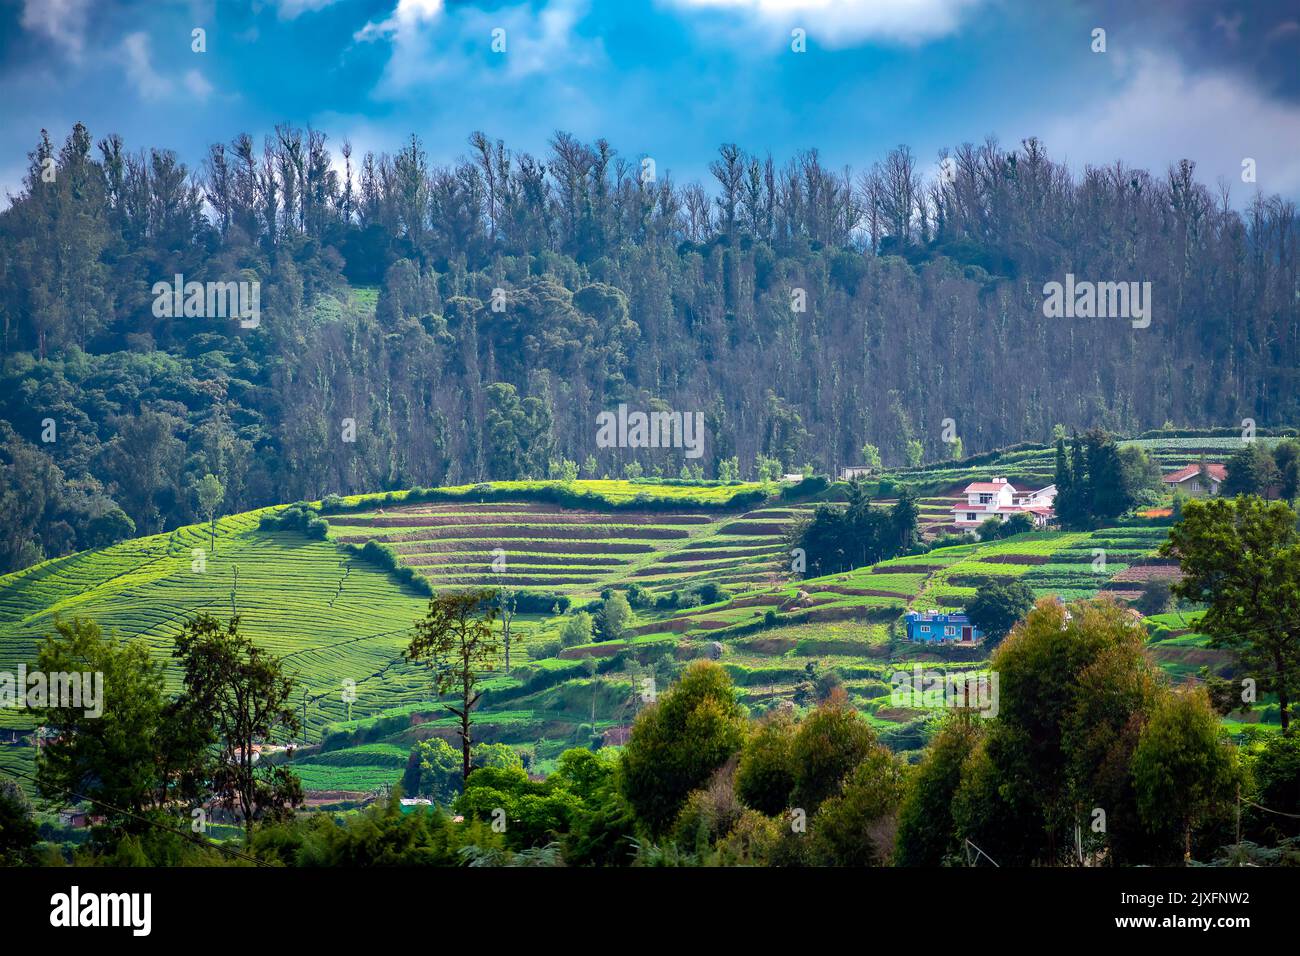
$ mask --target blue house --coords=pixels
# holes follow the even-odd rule
[[[932,610],[924,612],[908,612],[905,617],[908,640],[927,643],[940,642],[973,643],[982,640],[983,636],[979,629],[972,624],[964,611],[944,612]]]

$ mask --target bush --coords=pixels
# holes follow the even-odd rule
[[[825,476],[819,475],[805,476],[801,481],[793,485],[787,486],[781,490],[780,498],[787,500],[793,500],[812,496],[822,493],[830,487],[830,480]]]
[[[904,795],[904,777],[900,763],[885,747],[876,744],[848,775],[839,791],[824,802],[814,819],[811,836],[813,862],[825,866],[880,866],[891,857],[897,827],[897,812]]]
[[[745,731],[745,717],[726,672],[715,663],[699,661],[689,665],[680,682],[637,716],[630,738],[624,750],[620,788],[638,818],[652,835],[661,835],[674,823],[690,792],[705,785],[715,771],[742,747]]]
[[[737,769],[736,790],[738,796],[748,806],[772,817],[789,807],[791,793],[794,786],[793,759],[794,723],[788,713],[778,711],[760,725],[747,740]]]
[[[637,609],[655,608],[657,602],[653,594],[641,585],[634,583],[626,589],[626,597],[631,607]]]
[[[328,504],[322,503],[322,512],[328,514],[372,509],[378,501],[385,504],[405,504],[436,501],[532,501],[580,509],[677,511],[684,508],[737,509],[752,507],[768,499],[768,492],[762,488],[739,492],[728,498],[684,495],[678,496],[640,494],[630,499],[609,499],[599,494],[577,490],[565,481],[524,486],[500,487],[491,483],[480,483],[467,490],[456,490],[444,488],[414,489],[404,492],[389,492],[381,497],[363,496],[352,502],[332,498]],[[697,485],[701,487],[716,487],[722,484],[738,485],[743,482],[688,482],[677,479],[651,479],[646,482],[658,485]]]
[[[800,723],[792,744],[794,789],[792,797],[793,803],[811,814],[827,799],[837,793],[845,776],[878,746],[875,732],[840,693],[821,705]]]
[[[541,592],[518,591],[514,593],[515,608],[518,613],[535,613],[546,614],[563,613],[568,610],[571,604],[571,599],[567,596],[558,594]]]
[[[387,571],[401,584],[425,596],[431,596],[433,592],[430,584],[426,578],[410,566],[401,565],[396,552],[390,547],[372,539],[361,546],[353,544],[344,545],[345,549],[367,563],[381,570]]]
[[[328,522],[319,515],[311,506],[304,502],[297,502],[271,514],[265,515],[259,520],[259,529],[265,531],[297,531],[314,540],[325,540],[329,527]]]
[[[592,643],[593,623],[591,615],[580,611],[568,617],[561,631],[560,643],[564,647],[569,647]]]
[[[1163,613],[1168,610],[1172,601],[1171,585],[1167,580],[1159,579],[1153,579],[1146,582],[1139,597],[1135,602],[1134,606],[1145,616],[1149,616]]]
[[[530,659],[537,660],[558,656],[559,652],[563,649],[564,645],[561,640],[536,641],[530,642],[529,647]]]

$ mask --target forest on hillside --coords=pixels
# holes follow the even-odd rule
[[[78,124],[59,148],[43,130],[21,191],[0,216],[0,509],[0,571],[225,512],[334,493],[581,473],[750,477],[761,462],[823,471],[859,461],[864,443],[877,445],[886,465],[903,463],[917,442],[931,460],[952,453],[942,425],[951,418],[966,453],[1051,436],[1055,425],[1132,432],[1171,421],[1183,427],[1295,423],[1300,342],[1295,204],[1258,194],[1240,211],[1226,186],[1199,183],[1190,160],[1156,173],[1116,164],[1073,173],[1033,138],[1010,150],[991,139],[924,162],[903,145],[860,170],[827,168],[814,149],[782,161],[723,144],[706,183],[679,183],[647,158],[557,132],[543,157],[473,133],[462,162],[438,167],[415,136],[393,156],[334,151],[321,132],[288,126],[214,146],[194,169],[166,148],[136,149]],[[618,405],[705,415],[704,455],[695,461],[678,450],[597,447],[596,415]],[[1069,274],[1093,281],[1152,283],[1152,323],[1140,329],[1121,318],[1046,319],[1042,286]],[[254,329],[229,319],[158,317],[153,287],[180,274],[188,282],[260,282],[260,320]]]

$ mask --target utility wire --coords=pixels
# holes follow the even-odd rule
[[[236,849],[217,843],[198,834],[167,826],[158,821],[142,816],[131,811],[116,807],[102,800],[94,799],[43,780],[40,785],[50,787],[78,801],[84,801],[173,834],[189,839],[197,845],[211,848],[263,867],[270,867],[271,864]],[[7,768],[5,773],[12,773],[37,784],[36,777],[22,770],[15,768]]]

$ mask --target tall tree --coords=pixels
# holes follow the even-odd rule
[[[433,595],[424,618],[416,622],[415,633],[405,655],[408,660],[427,662],[433,671],[434,689],[439,698],[454,692],[459,696],[459,706],[444,703],[445,708],[459,719],[459,732],[462,744],[462,778],[467,780],[473,769],[471,765],[473,710],[483,693],[479,687],[485,672],[494,665],[500,649],[493,626],[496,610],[492,603],[493,592],[488,589]]]
[[[199,513],[208,520],[210,533],[210,550],[215,554],[215,543],[216,521],[220,507],[225,495],[225,489],[217,477],[208,473],[195,484],[195,492]]]
[[[1277,694],[1282,728],[1289,729],[1292,703],[1300,696],[1300,533],[1296,529],[1297,514],[1283,502],[1267,503],[1256,497],[1243,496],[1234,499],[1194,500],[1184,504],[1181,521],[1174,525],[1160,553],[1178,558],[1183,576],[1171,589],[1178,597],[1208,606],[1197,627],[1210,636],[1212,646],[1232,649],[1242,662],[1244,675],[1256,681],[1260,690]]]
[[[743,711],[735,696],[730,677],[714,662],[695,661],[687,669],[678,683],[638,714],[623,755],[620,789],[641,822],[651,834],[663,834],[673,822],[690,792],[704,785],[713,773],[741,748],[745,731]]]
[[[183,713],[192,726],[207,727],[216,746],[209,773],[215,798],[228,810],[238,814],[244,826],[246,841],[251,841],[254,824],[258,819],[281,820],[303,801],[300,780],[289,769],[261,760],[261,749],[280,740],[291,741],[303,730],[293,705],[294,681],[284,673],[281,661],[240,632],[237,615],[224,624],[205,612],[190,620],[176,640],[174,654],[183,671]]]
[[[56,621],[53,634],[46,637],[38,649],[37,666],[44,674],[103,675],[97,708],[87,698],[84,684],[80,698],[52,699],[39,715],[49,737],[37,756],[37,787],[42,796],[61,805],[72,805],[84,798],[112,834],[139,833],[148,825],[148,816],[180,800],[194,799],[197,795],[195,767],[200,767],[206,738],[189,725],[168,702],[165,693],[165,666],[153,657],[145,640],[122,642],[103,635],[97,623],[87,620]]]
[[[1182,840],[1184,861],[1191,860],[1193,832],[1199,824],[1225,810],[1243,781],[1234,750],[1227,741],[1205,689],[1198,686],[1165,696],[1143,731],[1133,757],[1132,772],[1137,792],[1139,810],[1148,827],[1159,827],[1172,817],[1176,821]]]

